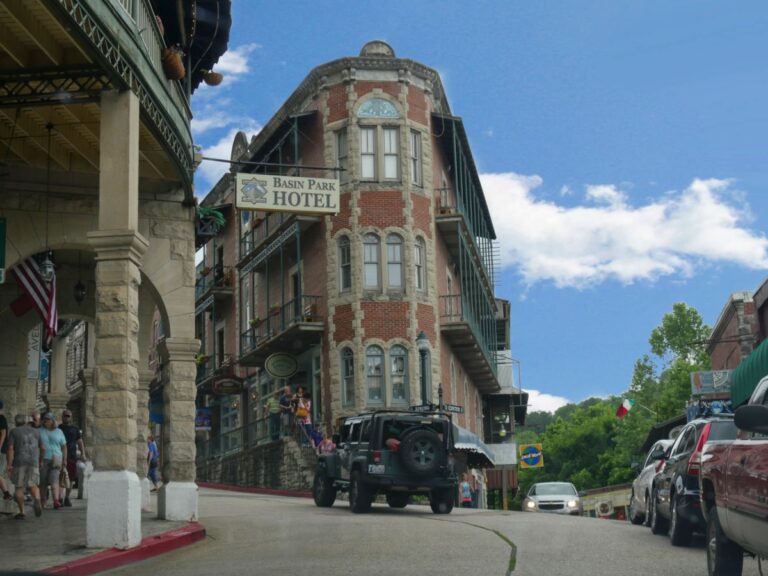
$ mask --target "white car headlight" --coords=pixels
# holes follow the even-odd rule
[[[527,500],[526,503],[526,507],[530,509],[534,509],[536,506],[535,502],[532,500]]]
[[[575,500],[570,500],[567,502],[567,506],[570,508],[575,508],[578,506],[578,502]]]

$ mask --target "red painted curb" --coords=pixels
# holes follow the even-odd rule
[[[71,576],[87,576],[153,557],[195,543],[205,538],[205,528],[197,522],[191,522],[187,526],[144,538],[137,547],[126,550],[114,548],[102,551],[87,557],[55,566],[42,570],[43,574],[57,574]]]
[[[246,487],[235,485],[214,483],[198,481],[197,483],[198,487],[219,490],[261,494],[269,495],[295,497],[308,498],[312,498],[312,493],[309,491],[297,491],[276,489],[256,487]]]

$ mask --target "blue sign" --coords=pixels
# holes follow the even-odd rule
[[[520,446],[520,464],[522,469],[531,468],[543,467],[543,454],[541,444],[530,444]]]

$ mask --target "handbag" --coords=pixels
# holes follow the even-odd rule
[[[61,469],[59,477],[59,484],[61,488],[67,489],[71,489],[71,484],[68,473],[65,467]]]
[[[303,406],[299,406],[296,410],[296,417],[299,418],[306,418],[309,414],[307,409]]]

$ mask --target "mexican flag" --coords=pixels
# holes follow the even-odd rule
[[[630,411],[635,404],[634,400],[628,399],[624,399],[620,405],[617,409],[616,414],[617,417],[622,418]]]

